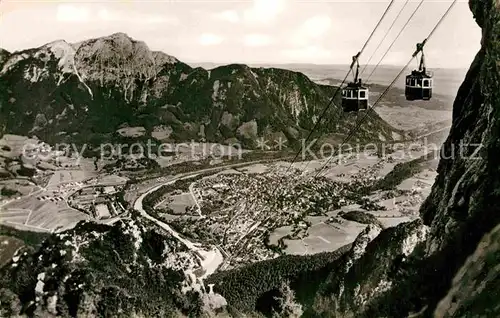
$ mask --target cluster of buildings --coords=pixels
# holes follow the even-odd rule
[[[196,187],[202,198],[202,210],[204,205],[210,204],[213,213],[208,215],[203,221],[203,227],[211,229],[213,233],[222,243],[222,247],[231,253],[235,253],[239,255],[233,260],[239,263],[252,262],[271,258],[276,256],[276,251],[269,250],[263,243],[267,230],[298,222],[307,215],[307,210],[317,205],[318,197],[330,198],[333,190],[325,180],[315,179],[306,182],[305,186],[293,186],[300,184],[302,179],[298,171],[283,178],[275,173],[251,174],[222,174],[202,179],[196,183]],[[330,202],[325,202],[326,206]],[[237,252],[242,249],[242,253]],[[248,253],[249,248],[252,252]]]
[[[309,225],[305,217],[313,215],[325,215],[329,212],[354,203],[357,199],[365,196],[359,189],[372,186],[379,178],[385,163],[382,159],[377,163],[351,173],[342,181],[336,181],[324,178],[305,178],[300,170],[291,171],[286,176],[275,170],[270,172],[249,174],[243,173],[223,173],[201,179],[195,183],[196,191],[202,197],[199,201],[205,217],[202,221],[193,221],[190,227],[203,229],[214,240],[220,242],[222,248],[232,256],[231,264],[244,264],[276,257],[279,252],[266,246],[265,239],[274,229],[292,224],[296,231],[295,236],[300,236],[307,232]]]
[[[89,186],[91,187],[82,188],[71,196],[68,201],[68,205],[85,213],[91,213],[93,217],[100,220],[110,218],[122,214],[125,210],[124,206],[116,198],[117,194],[121,191],[121,188],[117,186]]]

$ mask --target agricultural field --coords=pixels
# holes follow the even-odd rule
[[[284,253],[292,255],[305,255],[337,250],[339,248],[353,241],[357,236],[366,226],[355,222],[347,221],[343,221],[342,224],[336,224],[326,223],[328,217],[309,217],[308,220],[312,223],[308,228],[306,233],[302,239],[283,239],[285,246]],[[293,226],[285,226],[275,230],[270,237],[270,243],[274,245],[278,245],[280,239],[292,234],[293,230]]]
[[[96,174],[92,172],[88,172],[81,170],[58,170],[54,172],[47,185],[47,188],[55,188],[65,184],[74,183],[80,183],[92,177],[96,176]]]
[[[353,241],[367,225],[343,219],[337,216],[341,212],[356,211],[360,210],[373,215],[385,227],[392,227],[404,222],[408,222],[417,218],[420,206],[430,192],[437,173],[432,169],[424,169],[423,171],[405,180],[394,189],[402,194],[394,194],[394,191],[381,191],[367,197],[383,209],[375,211],[363,210],[359,204],[347,205],[338,210],[329,212],[324,216],[311,216],[306,219],[310,225],[299,239],[287,239],[294,231],[293,226],[286,226],[275,229],[270,236],[270,244],[279,245],[279,240],[283,238],[282,242],[286,245],[285,253],[303,255],[329,251],[333,251],[342,246]],[[344,165],[343,169],[335,170],[340,171],[348,177],[350,173],[357,172],[358,166],[350,172]]]
[[[382,104],[377,107],[377,113],[386,121],[394,127],[398,129],[409,130],[430,126],[438,122],[450,120],[452,116],[451,111],[447,110],[431,110],[412,105],[398,106],[393,105],[389,106]]]
[[[107,185],[125,185],[128,180],[128,178],[123,177],[116,175],[102,175],[97,178],[96,179],[96,183],[97,183],[104,186]]]
[[[10,179],[6,180],[0,181],[0,203],[4,199],[10,198],[21,195],[28,195],[39,189],[39,187],[35,185],[31,181],[24,179]],[[9,192],[18,192],[15,194],[9,194]]]
[[[258,174],[267,172],[271,168],[267,165],[263,164],[257,164],[253,165],[240,168],[237,169],[238,171],[250,174]]]
[[[162,144],[162,149],[163,153],[154,160],[162,167],[165,167],[189,161],[195,162],[196,161],[209,158],[214,160],[212,160],[214,164],[220,163],[220,158],[229,156],[236,157],[251,152],[250,150],[243,149],[226,145],[211,143],[200,143],[195,142],[191,143],[169,144]]]
[[[187,193],[183,193],[175,195],[171,195],[166,198],[163,202],[156,206],[156,208],[165,209],[171,209],[173,215],[178,215],[191,214],[187,212],[186,213],[186,209],[192,208],[195,204],[192,196],[189,192]]]
[[[37,194],[31,195],[18,200],[14,200],[3,205],[0,210],[0,222],[21,229],[41,232],[59,230],[73,227],[77,222],[90,218],[85,214],[80,212],[69,207],[62,197],[58,196],[56,192],[42,192]]]

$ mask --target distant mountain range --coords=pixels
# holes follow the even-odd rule
[[[73,44],[60,40],[37,48],[11,53],[4,50],[0,51],[0,134],[11,133],[36,136],[50,142],[72,142],[97,144],[123,138],[142,138],[151,137],[164,141],[203,140],[222,143],[239,142],[250,148],[255,146],[257,138],[286,138],[288,145],[295,143],[311,129],[333,93],[334,87],[316,84],[303,73],[275,68],[252,68],[246,65],[232,64],[208,70],[198,67],[194,68],[165,53],[151,51],[144,42],[137,41],[122,33]],[[325,125],[321,125],[319,132],[346,135],[358,116],[343,114],[338,101],[326,115]],[[394,129],[372,112],[365,124],[354,137],[360,140],[392,140]],[[136,132],[127,135],[127,129]]]

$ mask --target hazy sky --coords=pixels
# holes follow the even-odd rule
[[[57,39],[73,42],[123,31],[135,39],[145,41],[151,49],[164,51],[186,62],[201,62],[290,63],[347,64],[360,49],[390,1],[386,0],[241,0],[204,0],[92,1],[16,1],[0,0],[0,47],[12,51],[39,46]],[[479,48],[481,31],[473,19],[466,0],[460,0],[425,48],[428,67],[468,67]],[[405,64],[413,51],[416,43],[424,39],[450,4],[451,0],[426,0],[385,59],[382,64]],[[359,62],[366,62],[406,1],[397,0]],[[420,1],[410,0],[371,64],[375,65]]]

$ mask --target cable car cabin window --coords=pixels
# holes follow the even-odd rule
[[[417,86],[422,87],[422,79],[420,78],[418,79],[417,80]]]
[[[429,82],[430,81],[426,79],[424,80],[423,81],[423,87],[430,87]]]
[[[410,82],[411,82],[410,78],[407,78],[406,81],[406,85],[409,86],[410,86]]]
[[[366,97],[366,91],[362,90],[360,90],[359,93],[359,99],[365,99]]]

